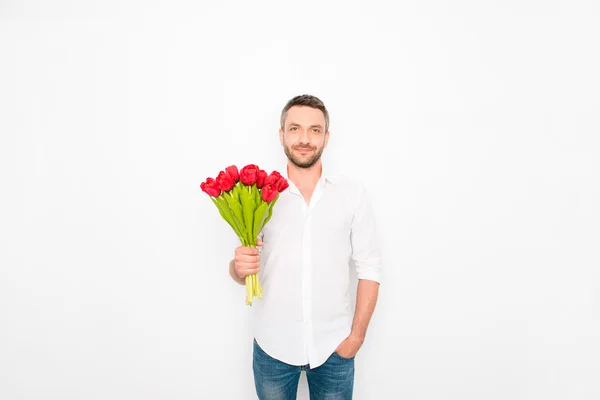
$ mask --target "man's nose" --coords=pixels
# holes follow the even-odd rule
[[[308,143],[309,141],[308,130],[306,129],[302,129],[301,132],[300,139],[301,143]]]

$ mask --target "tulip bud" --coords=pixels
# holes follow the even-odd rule
[[[205,182],[202,182],[200,186],[202,190],[210,196],[215,197],[219,196],[221,192],[221,190],[215,179],[208,177]]]

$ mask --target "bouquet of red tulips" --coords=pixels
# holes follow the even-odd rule
[[[256,248],[257,237],[272,216],[273,208],[279,197],[279,193],[283,192],[289,185],[287,181],[279,172],[275,171],[268,175],[265,171],[260,169],[253,163],[242,168],[239,172],[235,165],[229,166],[224,171],[220,171],[216,179],[210,177],[200,184],[201,190],[208,194],[218,209],[221,216],[232,228],[240,239],[242,245]],[[246,303],[251,306],[253,297],[262,298],[262,288],[258,280],[258,276],[254,274],[245,277],[246,295]]]

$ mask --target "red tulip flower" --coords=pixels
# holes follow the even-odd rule
[[[237,167],[234,165],[233,165],[226,168],[225,171],[230,175],[234,182],[234,184],[238,182],[240,177]]]
[[[218,184],[221,191],[226,192],[230,191],[233,187],[235,183],[232,177],[227,172],[221,171],[218,175],[216,179],[217,184]]]
[[[243,184],[247,186],[252,186],[255,182],[256,184],[258,170],[259,170],[257,166],[253,164],[251,164],[242,168],[240,172],[240,179]]]
[[[277,191],[281,193],[282,192],[289,187],[289,183],[285,178],[281,176],[279,180],[278,180],[276,184],[277,188]]]
[[[276,184],[279,180],[282,177],[280,173],[276,171],[273,171],[266,179],[264,183],[266,185],[272,184]]]
[[[210,196],[215,197],[219,196],[221,194],[221,190],[215,179],[208,177],[205,182],[202,182],[200,186],[202,190]]]
[[[267,177],[267,173],[263,170],[259,170],[257,174],[257,179],[256,184],[258,189],[261,189],[264,185],[265,181]]]
[[[273,201],[279,193],[276,186],[273,184],[267,184],[269,185],[264,185],[261,192],[261,197],[265,202],[269,203]]]

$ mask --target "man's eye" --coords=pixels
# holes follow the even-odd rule
[[[314,128],[313,131],[318,133],[319,132],[321,131],[317,128]]]
[[[290,130],[297,130],[297,127],[291,127]]]

